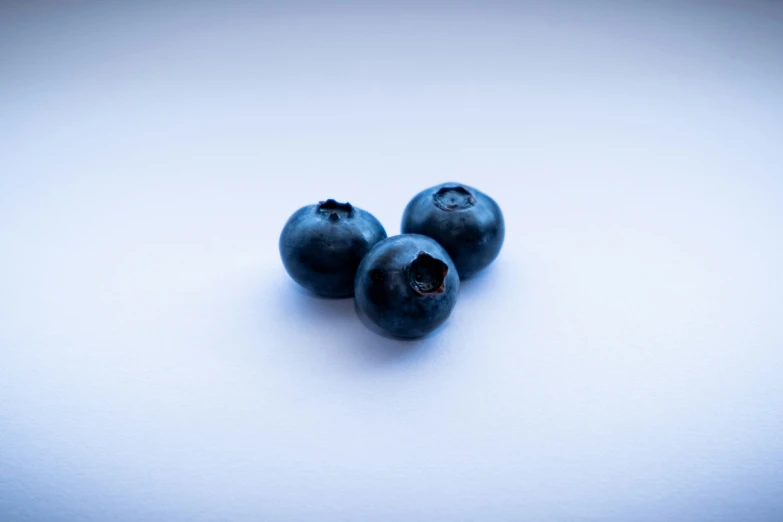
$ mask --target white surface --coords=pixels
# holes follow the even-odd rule
[[[8,2],[0,10],[0,521],[446,521],[783,521],[783,247],[781,243],[783,180],[783,30],[779,4],[586,3],[563,10],[532,5],[475,9],[276,9],[245,4],[149,6],[130,3],[40,7]],[[466,285],[447,329],[420,342],[401,343],[375,336],[355,318],[352,300],[328,301],[305,296],[288,279],[278,259],[277,238],[285,219],[299,206],[333,196],[372,211],[394,235],[405,203],[420,189],[448,179],[472,184],[497,198],[506,215],[507,245],[491,270]]]

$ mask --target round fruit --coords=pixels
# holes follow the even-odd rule
[[[456,303],[459,287],[459,275],[449,255],[440,245],[430,238],[415,234],[405,234],[392,237],[379,242],[362,261],[356,274],[355,285],[356,304],[360,311],[373,323],[391,336],[411,338],[423,336],[435,329],[448,318]]]
[[[318,295],[325,297],[347,297],[353,295],[355,274],[361,260],[377,242],[387,237],[384,227],[373,215],[348,203],[340,203],[331,199],[301,208],[290,217],[284,227],[279,240],[279,250],[286,271],[300,285]]]
[[[410,201],[403,214],[402,225],[402,232],[426,235],[434,239],[444,247],[451,257],[461,277],[465,279],[486,267],[498,256],[504,240],[505,232],[504,218],[499,206],[492,198],[472,187],[456,183],[445,183],[420,192]]]

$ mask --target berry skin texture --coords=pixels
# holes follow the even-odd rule
[[[284,267],[293,280],[306,289],[322,297],[334,298],[349,297],[353,295],[355,273],[362,259],[378,241],[385,239],[387,235],[381,223],[371,214],[348,203],[340,203],[331,199],[301,208],[290,217],[284,227],[279,240],[279,248]]]
[[[409,338],[421,337],[434,330],[448,318],[456,304],[460,282],[458,273],[449,255],[437,242],[425,236],[413,234],[403,234],[386,239],[378,243],[362,261],[356,274],[355,287],[356,305],[364,316],[386,333],[394,337]]]
[[[462,279],[469,278],[492,263],[498,255],[503,244],[505,233],[505,225],[503,215],[500,208],[492,198],[476,189],[457,183],[444,183],[420,192],[408,204],[403,214],[402,223],[402,232],[425,235],[434,239],[444,247],[452,259]]]

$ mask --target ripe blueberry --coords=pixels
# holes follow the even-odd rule
[[[354,276],[362,259],[377,242],[387,237],[384,227],[373,215],[348,203],[340,203],[331,199],[301,208],[290,217],[284,227],[279,240],[279,250],[286,271],[300,285],[318,295],[332,298],[352,296],[354,289]]]
[[[392,336],[412,338],[423,336],[435,329],[447,319],[456,303],[459,287],[459,275],[449,255],[439,244],[430,238],[415,234],[405,234],[392,237],[379,242],[362,261],[356,274],[355,285],[356,304],[360,311],[373,323]]]
[[[499,254],[504,240],[505,228],[503,215],[497,203],[490,197],[474,188],[456,183],[446,183],[421,191],[408,204],[403,214],[402,223],[402,232],[425,235],[434,239],[444,247],[453,261],[462,279],[468,278],[489,265]]]

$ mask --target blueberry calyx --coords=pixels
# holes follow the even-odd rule
[[[442,187],[433,194],[433,201],[436,206],[445,211],[464,210],[476,205],[476,199],[474,195],[463,186],[457,185],[455,186],[446,186]]]
[[[448,271],[448,266],[442,261],[435,258],[423,251],[420,251],[408,267],[410,285],[418,295],[439,294],[445,292],[445,282]]]
[[[338,220],[342,217],[346,217],[351,216],[354,210],[352,205],[348,202],[344,203],[340,203],[333,199],[326,199],[328,200],[319,202],[316,208],[318,212],[328,214],[328,219],[333,222]]]

